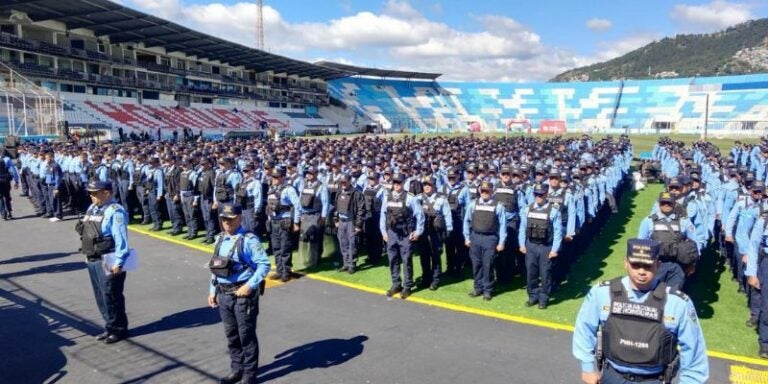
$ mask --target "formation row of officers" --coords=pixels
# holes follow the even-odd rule
[[[86,181],[111,182],[117,198],[130,214],[141,214],[143,224],[152,224],[151,230],[160,231],[168,218],[171,223],[170,235],[180,235],[186,225],[186,240],[202,235],[204,243],[213,243],[222,204],[231,203],[242,207],[244,230],[267,236],[277,267],[272,279],[289,280],[292,270],[292,254],[299,241],[307,243],[310,264],[316,264],[323,253],[324,237],[331,236],[340,250],[339,271],[354,273],[358,267],[359,248],[366,247],[370,264],[378,264],[386,251],[393,281],[386,295],[407,298],[414,287],[412,251],[419,252],[423,274],[420,282],[425,288],[438,289],[442,273],[457,274],[470,266],[475,285],[469,296],[491,300],[495,281],[508,281],[517,273],[527,276],[528,304],[546,308],[553,285],[562,280],[583,241],[602,224],[609,210],[616,210],[616,197],[631,162],[631,145],[598,163],[588,151],[576,158],[577,166],[567,165],[563,156],[550,156],[533,164],[503,161],[498,168],[482,164],[440,168],[414,166],[411,170],[394,166],[306,162],[286,161],[276,166],[253,159],[167,156],[162,159],[125,148],[112,152],[21,150],[20,163],[27,190],[40,207],[47,207],[34,186],[46,185],[55,215],[63,215],[62,207],[70,207],[73,212],[82,212],[87,205],[84,188]],[[440,264],[444,247],[447,258],[445,268]]]

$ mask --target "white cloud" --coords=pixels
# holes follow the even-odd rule
[[[601,42],[597,44],[598,50],[593,58],[589,59],[593,62],[603,62],[623,55],[634,50],[644,46],[658,39],[658,35],[652,33],[642,32],[629,35],[618,40]]]
[[[685,32],[713,32],[749,20],[753,18],[752,12],[753,4],[735,3],[719,0],[715,0],[707,4],[696,5],[679,4],[674,6],[670,16],[681,28]]]
[[[431,20],[417,10],[406,0],[388,0],[379,12],[365,11],[326,21],[293,23],[284,19],[278,10],[268,5],[264,7],[265,44],[269,51],[308,61],[318,57],[346,57],[348,64],[372,65],[383,67],[445,73],[445,79],[503,81],[544,80],[583,62],[582,58],[559,48],[543,45],[539,34],[512,18],[494,15],[473,16],[480,28],[477,32],[458,29],[441,22]],[[206,33],[254,47],[256,39],[255,19],[257,10],[254,2],[194,4],[189,4],[182,0],[129,0],[138,8]]]
[[[586,21],[586,26],[589,30],[600,32],[605,31],[611,28],[613,24],[610,20],[599,18],[592,18]]]

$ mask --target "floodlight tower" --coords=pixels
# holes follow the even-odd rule
[[[264,50],[264,36],[263,13],[263,0],[257,0],[257,21],[256,25],[257,39],[257,48],[260,50]]]

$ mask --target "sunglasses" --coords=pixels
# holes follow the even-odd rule
[[[650,270],[653,266],[653,264],[643,263],[630,263],[630,268],[634,270],[644,269],[645,270]]]

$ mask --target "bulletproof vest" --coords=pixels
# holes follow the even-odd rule
[[[165,175],[165,182],[166,180],[165,188],[167,192],[171,195],[177,195],[180,190],[179,183],[180,185],[180,175],[182,171],[179,167],[174,166],[167,171]]]
[[[348,189],[339,191],[334,205],[338,214],[343,215],[348,218],[350,217],[350,208],[352,207],[352,203],[353,195],[355,190],[352,186]]]
[[[11,175],[6,163],[4,159],[0,157],[0,182],[5,183],[9,182],[11,179]]]
[[[104,212],[108,209],[117,209],[116,204],[105,209],[98,213],[93,213],[93,207],[88,212],[82,219],[81,248],[81,252],[89,258],[98,258],[107,253],[115,252],[115,242],[111,235],[106,235],[102,233],[102,224],[104,217]]]
[[[160,168],[151,168],[149,171],[147,178],[145,182],[145,189],[153,193],[156,189],[157,183],[155,179],[155,172]]]
[[[390,191],[387,196],[386,219],[386,225],[387,229],[403,231],[402,233],[411,233],[415,227],[412,215],[406,204],[408,195],[404,190],[400,192],[399,196],[395,197],[394,192]]]
[[[565,197],[567,193],[567,189],[560,188],[555,190],[556,195],[549,194],[547,198],[548,202],[553,206],[557,207],[560,212],[562,221],[565,222],[567,221],[568,213],[568,208],[565,203]]]
[[[530,204],[527,215],[526,234],[526,238],[533,242],[541,244],[550,244],[553,240],[553,232],[550,218],[552,209],[554,209],[553,205],[549,204],[545,209],[541,210],[534,209],[535,204]]]
[[[676,200],[676,203],[673,212],[679,217],[687,217],[687,210],[688,204],[694,199],[690,196],[685,196],[687,197],[680,198]]]
[[[237,235],[233,238],[234,243],[224,257],[220,253],[225,236],[223,233],[217,236],[216,242],[214,248],[214,252],[208,264],[208,266],[214,276],[225,278],[229,278],[232,274],[252,268],[247,263],[243,262],[242,256],[244,252],[244,241],[255,236],[251,233],[247,233],[243,235]]]
[[[428,231],[433,229],[439,231],[444,230],[446,226],[445,219],[440,211],[435,210],[434,204],[442,195],[434,192],[431,197],[423,193],[421,196],[423,212],[425,216],[425,227]]]
[[[382,188],[380,184],[373,188],[368,187],[363,191],[363,195],[365,203],[366,211],[373,214],[378,214],[381,210],[381,200],[376,198],[378,191]]]
[[[459,208],[458,197],[462,189],[459,183],[455,188],[450,187],[452,186],[446,185],[443,186],[443,193],[446,197],[450,208],[453,213],[457,213]]]
[[[127,166],[129,163],[127,162],[123,164],[120,169],[120,175],[119,175],[121,180],[125,180],[128,181],[130,177],[130,174],[128,170]]]
[[[191,191],[192,189],[192,185],[191,181],[189,177],[192,172],[191,170],[185,170],[180,173],[180,177],[179,184],[180,191]]]
[[[228,170],[224,172],[219,172],[215,177],[215,183],[216,199],[221,202],[229,201],[233,199],[234,192],[231,186],[227,183],[227,179],[228,179],[231,172],[232,171]]]
[[[391,191],[393,186],[394,185],[390,182],[381,182],[380,185],[388,191]]]
[[[410,179],[409,188],[409,193],[416,195],[421,194],[423,191],[423,186],[421,182],[415,178],[411,180]]]
[[[212,181],[213,175],[213,170],[208,170],[206,171],[202,171],[198,177],[197,184],[197,189],[201,197],[208,199],[212,199],[213,195],[213,185]]]
[[[103,164],[99,164],[99,165],[91,167],[90,166],[89,173],[89,180],[92,181],[98,181],[99,177],[99,173],[100,173],[102,169],[106,167],[107,166]]]
[[[279,186],[272,186],[268,192],[266,208],[266,213],[271,217],[279,216],[291,209],[291,205],[285,205],[281,204],[281,197],[284,190],[289,185],[283,185]]]
[[[650,369],[659,367],[666,368],[675,358],[677,354],[677,337],[667,330],[664,324],[664,309],[667,299],[666,284],[662,282],[649,294],[643,303],[630,302],[620,277],[610,281],[611,302],[609,314],[603,328],[602,348],[606,358],[612,362],[625,366]]]
[[[238,204],[245,209],[250,209],[254,208],[255,204],[254,200],[248,196],[247,188],[250,183],[254,181],[251,177],[247,179],[242,181],[238,186],[235,192],[235,197]]]
[[[138,164],[134,169],[133,180],[134,185],[138,185],[141,183],[143,176],[144,170],[147,166],[145,165]]]
[[[478,191],[478,187],[477,183],[473,182],[472,183],[468,183],[466,184],[469,190],[470,198],[472,200],[478,199],[477,198],[479,194]]]
[[[518,188],[513,184],[505,185],[501,183],[497,185],[494,196],[497,202],[501,203],[504,207],[506,212],[518,212]]]
[[[653,226],[651,235],[651,239],[660,243],[660,259],[663,261],[668,261],[676,259],[676,252],[675,248],[677,243],[682,240],[682,231],[680,223],[680,219],[676,214],[675,218],[668,222],[661,219],[658,215],[654,214],[651,218]]]
[[[119,179],[121,175],[122,171],[122,164],[117,160],[115,160],[110,164],[108,172],[109,178],[110,180],[115,181]]]
[[[314,181],[310,186],[310,184],[306,184],[301,192],[300,201],[302,208],[306,210],[315,211],[319,211],[321,208],[321,204],[320,200],[316,196],[317,192],[322,184],[318,181]]]
[[[474,210],[472,213],[472,231],[478,233],[493,234],[498,233],[498,220],[495,212],[496,206],[496,202],[492,200],[488,202],[481,202],[479,198],[475,202]]]
[[[335,201],[336,197],[336,195],[339,189],[339,185],[338,181],[334,180],[332,174],[331,178],[328,183],[327,188],[329,195],[330,201]]]

